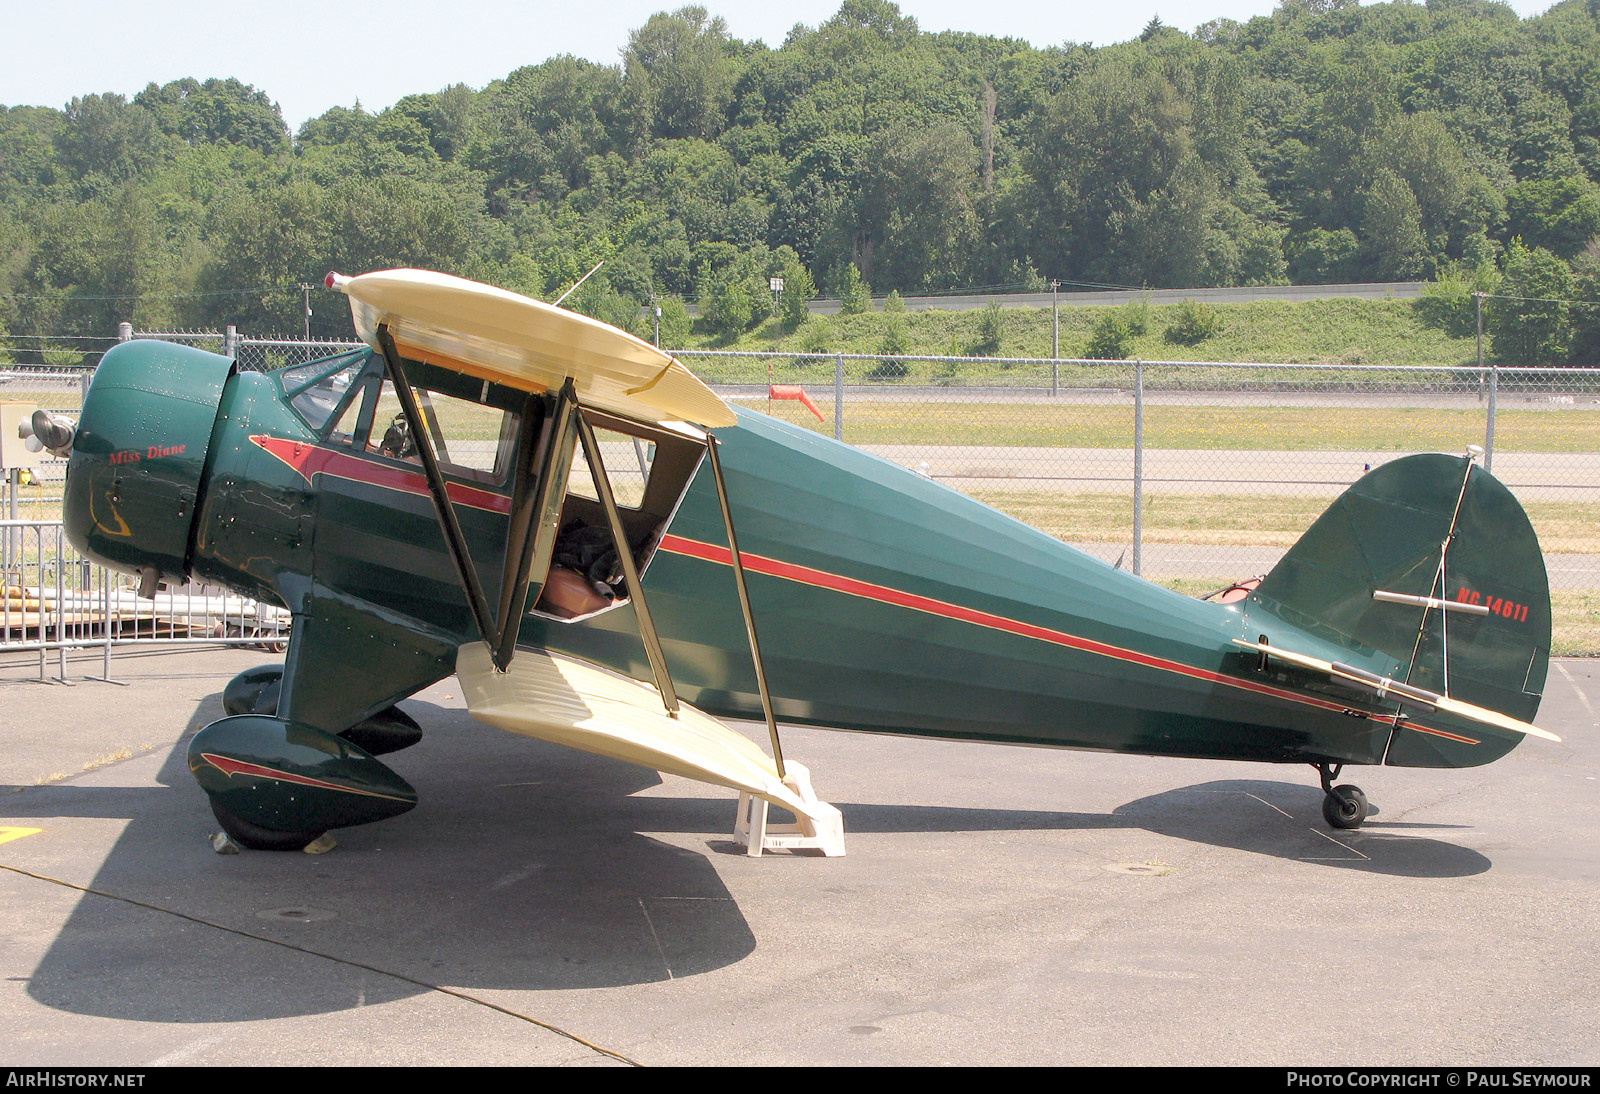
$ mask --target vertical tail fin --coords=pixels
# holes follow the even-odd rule
[[[1520,504],[1503,484],[1467,458],[1425,453],[1396,460],[1364,476],[1333,503],[1281,560],[1251,596],[1255,608],[1352,649],[1376,650],[1395,659],[1402,681],[1530,722],[1538,708],[1548,665],[1551,619],[1547,574],[1535,532]],[[1461,610],[1442,608],[1439,601],[1469,606]]]

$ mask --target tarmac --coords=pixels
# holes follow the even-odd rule
[[[846,857],[747,856],[732,841],[732,792],[500,733],[468,718],[453,678],[402,704],[425,726],[423,743],[387,758],[422,794],[418,809],[387,822],[339,831],[331,853],[213,853],[214,821],[183,763],[186,738],[221,713],[219,693],[231,675],[271,655],[239,649],[117,652],[112,684],[84,679],[101,668],[98,655],[68,662],[67,685],[41,682],[35,656],[0,658],[0,1061],[7,1065],[422,1064],[559,1065],[1237,1064],[1592,1065],[1600,1058],[1600,731],[1600,662],[1555,661],[1539,721],[1565,743],[1529,742],[1485,769],[1347,769],[1380,812],[1354,833],[1327,829],[1312,769],[988,746],[786,728],[783,746],[845,815]]]

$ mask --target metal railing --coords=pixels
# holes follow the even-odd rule
[[[100,649],[103,654],[102,674],[92,679],[110,680],[113,649],[129,645],[230,644],[281,651],[288,638],[290,617],[286,610],[199,585],[160,591],[151,599],[138,597],[134,580],[84,558],[66,541],[60,520],[0,520],[0,653],[37,652],[40,679],[45,679],[48,654],[58,657],[57,679],[64,680],[67,650]]]

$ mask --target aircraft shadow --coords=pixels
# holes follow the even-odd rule
[[[336,831],[340,848],[325,856],[255,852],[218,857],[206,840],[217,826],[184,761],[188,736],[221,713],[213,695],[162,763],[155,787],[44,786],[3,797],[7,816],[129,819],[89,886],[124,900],[89,894],[80,899],[30,978],[28,992],[38,1003],[74,1013],[156,1022],[223,1022],[326,1013],[414,996],[433,983],[463,990],[545,990],[620,986],[694,975],[733,964],[754,950],[755,937],[706,855],[641,835],[628,814],[629,796],[660,781],[656,772],[494,732],[453,711],[450,719],[429,718],[423,744],[385,759],[422,790],[418,809],[380,824]],[[296,950],[265,943],[241,933],[282,941]],[[723,801],[723,824],[731,823],[731,803]]]
[[[1177,839],[1350,870],[1413,877],[1464,877],[1487,871],[1493,863],[1479,852],[1445,841],[1408,833],[1449,826],[1410,823],[1386,825],[1380,815],[1355,832],[1334,832],[1321,818],[1321,789],[1300,784],[1262,780],[1221,780],[1174,789],[1126,803],[1108,814],[834,802],[844,815],[846,834],[928,832],[995,832],[1041,830],[1142,830]],[[727,802],[707,799],[652,798],[633,816],[642,829],[659,832],[716,830],[727,812]],[[714,845],[715,849],[743,855],[743,848],[731,841]]]
[[[9,817],[129,818],[90,886],[123,898],[82,897],[29,980],[28,994],[42,1004],[74,1013],[157,1022],[219,1022],[326,1013],[414,996],[433,983],[460,989],[558,990],[648,983],[720,969],[750,955],[757,940],[707,855],[641,834],[726,832],[733,816],[729,799],[633,796],[660,780],[649,770],[487,730],[459,711],[431,708],[422,745],[387,758],[423,792],[418,809],[380,824],[337,831],[340,848],[330,855],[252,853],[217,857],[205,839],[217,826],[185,766],[185,739],[164,758],[155,787],[55,785],[4,796]],[[1139,829],[1178,839],[1340,868],[1417,877],[1462,877],[1489,869],[1488,858],[1448,842],[1370,827],[1351,833],[1325,834],[1318,789],[1277,781],[1223,780],[1179,788],[1129,802],[1109,814],[842,803],[847,833]],[[220,713],[213,695],[190,722],[189,734]]]

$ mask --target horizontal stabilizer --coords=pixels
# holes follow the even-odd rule
[[[536,650],[518,650],[506,673],[496,672],[486,645],[474,642],[459,647],[456,670],[472,717],[507,731],[752,794],[812,820],[820,820],[819,803],[806,801],[780,779],[774,762],[755,744],[716,719],[687,704],[681,704],[678,718],[669,717],[655,688],[581,660]]]
[[[1234,644],[1252,650],[1365,687],[1381,697],[1387,694],[1437,710],[1513,732],[1558,742],[1561,738],[1530,723],[1518,720],[1492,710],[1409,685],[1347,664],[1332,662],[1266,644],[1234,639]]]

